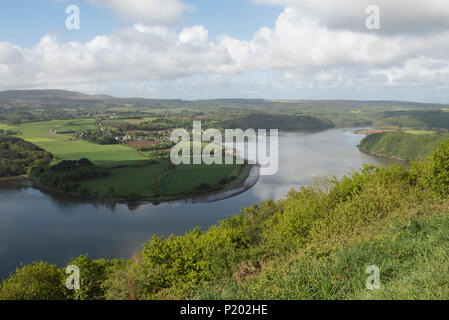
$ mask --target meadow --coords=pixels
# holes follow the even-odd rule
[[[236,178],[239,174],[240,165],[215,165],[211,166],[203,165],[182,165],[169,169],[167,161],[160,161],[153,164],[141,167],[130,167],[111,169],[109,176],[92,180],[84,181],[83,184],[93,191],[97,191],[101,194],[106,194],[111,188],[114,188],[115,195],[121,198],[126,198],[132,193],[137,194],[141,197],[148,198],[169,198],[192,193],[194,188],[202,184],[207,184],[211,186],[216,185],[222,180],[234,175]]]
[[[93,125],[93,120],[85,120],[81,122],[75,122],[72,120],[54,120],[56,121],[34,122],[14,126],[0,125],[0,129],[7,129],[16,130],[21,132],[20,138],[30,142],[52,153],[60,160],[77,160],[82,158],[86,158],[98,165],[107,168],[129,165],[135,165],[148,159],[138,156],[134,149],[121,145],[100,145],[79,139],[74,139],[71,134],[51,134],[50,129],[66,130],[70,129],[75,131],[79,130],[78,126],[89,127]]]
[[[82,183],[92,190],[102,193],[106,193],[112,187],[115,191],[115,195],[119,197],[126,197],[131,193],[136,193],[143,197],[154,197],[155,189],[155,183],[161,174],[163,174],[167,167],[167,163],[163,162],[159,162],[154,164],[142,167],[128,167],[113,169],[109,170],[110,174],[109,176],[84,182]]]
[[[211,166],[203,165],[180,165],[161,178],[160,185],[160,190],[162,194],[168,194],[173,193],[177,194],[187,192],[191,190],[196,186],[206,183],[210,185],[215,185],[221,180],[231,176],[237,177],[239,173],[239,165],[215,165]]]
[[[436,131],[424,130],[405,130],[407,131],[403,131],[406,133],[416,135],[432,135],[437,133]]]

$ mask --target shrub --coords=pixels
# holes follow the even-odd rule
[[[114,269],[116,267],[124,263],[119,260],[114,260],[110,261],[102,259],[96,260],[92,260],[86,255],[82,255],[69,263],[69,265],[76,265],[80,270],[80,289],[70,291],[69,298],[76,300],[97,300],[104,299],[105,291],[103,284],[108,278]]]
[[[427,186],[436,194],[445,196],[449,195],[449,139],[442,142],[437,150],[434,151],[427,161],[428,163],[425,174],[424,179]]]
[[[0,300],[64,300],[66,297],[66,290],[63,284],[64,275],[62,271],[57,269],[57,266],[43,262],[34,262],[33,264],[24,266],[21,268],[17,268],[16,273],[3,282],[0,291]]]

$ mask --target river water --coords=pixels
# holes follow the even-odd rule
[[[199,225],[205,229],[232,214],[239,212],[242,207],[270,199],[280,199],[292,188],[310,184],[314,176],[333,175],[340,177],[353,169],[359,168],[365,163],[379,164],[380,160],[360,152],[357,147],[363,136],[352,133],[357,129],[332,129],[316,133],[279,133],[279,170],[275,176],[261,176],[256,185],[249,190],[231,198],[214,202],[195,203],[183,201],[161,204],[156,206],[151,204],[142,205],[136,208],[130,208],[124,204],[118,204],[114,206],[86,203],[64,198],[52,196],[24,184],[0,182],[0,279],[7,277],[21,262],[26,263],[43,260],[63,266],[72,258],[88,253],[91,258],[128,258],[155,234],[166,236],[173,234],[181,234]]]

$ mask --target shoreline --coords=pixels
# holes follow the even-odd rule
[[[210,191],[200,195],[189,196],[183,195],[169,197],[153,198],[142,198],[135,201],[130,201],[126,199],[117,198],[119,203],[124,204],[142,205],[147,204],[153,204],[153,205],[165,203],[174,203],[178,202],[191,203],[203,203],[214,202],[227,199],[238,195],[245,192],[253,187],[258,182],[260,177],[259,173],[260,165],[250,165],[251,167],[248,173],[242,181],[231,187],[227,186],[220,190]]]
[[[113,202],[122,204],[135,205],[140,205],[149,204],[158,205],[162,203],[179,202],[193,203],[212,202],[223,200],[233,197],[245,192],[253,187],[258,182],[260,177],[259,172],[260,165],[247,165],[243,169],[249,172],[242,172],[243,175],[238,177],[237,180],[229,184],[218,190],[213,190],[197,195],[188,195],[182,194],[173,196],[156,198],[147,198],[143,197],[133,201],[127,199],[114,196],[114,197],[97,198],[91,197],[84,197],[78,194],[72,193],[67,193],[38,184],[36,180],[26,175],[10,177],[0,178],[0,182],[17,181],[21,181],[25,180],[31,183],[30,186],[44,193],[46,193],[52,196],[61,197],[66,199],[88,203],[104,203],[104,204]]]
[[[18,176],[4,177],[0,177],[0,182],[7,181],[25,180],[32,180],[31,178],[26,175],[20,175]]]
[[[372,152],[367,151],[363,149],[358,146],[358,148],[361,152],[370,156],[376,157],[385,160],[393,161],[399,163],[410,165],[410,161],[400,158],[392,156],[389,156],[381,154],[376,154]]]

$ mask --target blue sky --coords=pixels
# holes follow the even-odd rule
[[[449,2],[438,0],[374,0],[225,0],[4,0],[0,5],[0,90],[56,88],[82,91],[88,93],[105,93],[117,96],[137,96],[155,98],[249,98],[411,100],[449,103]],[[65,25],[66,15],[65,10],[68,5],[77,5],[80,10],[80,30],[68,30]],[[366,10],[374,2],[379,9],[379,29],[368,29],[365,23],[373,17]]]
[[[62,41],[88,41],[98,34],[108,34],[119,29],[133,24],[118,16],[112,11],[86,1],[78,0],[73,1],[65,0],[54,1],[48,0],[4,0],[1,5],[0,16],[0,40],[10,42],[27,47],[33,46],[42,37],[47,34],[52,34]],[[179,30],[186,26],[197,25],[204,25],[210,32],[211,39],[225,33],[236,38],[249,40],[257,30],[264,26],[272,27],[282,10],[282,6],[264,6],[258,5],[248,0],[228,0],[224,1],[202,0],[189,1],[194,7],[193,11],[188,13],[172,26]],[[73,4],[80,7],[82,25],[80,30],[67,30],[65,26],[66,15],[65,10],[67,6]]]

